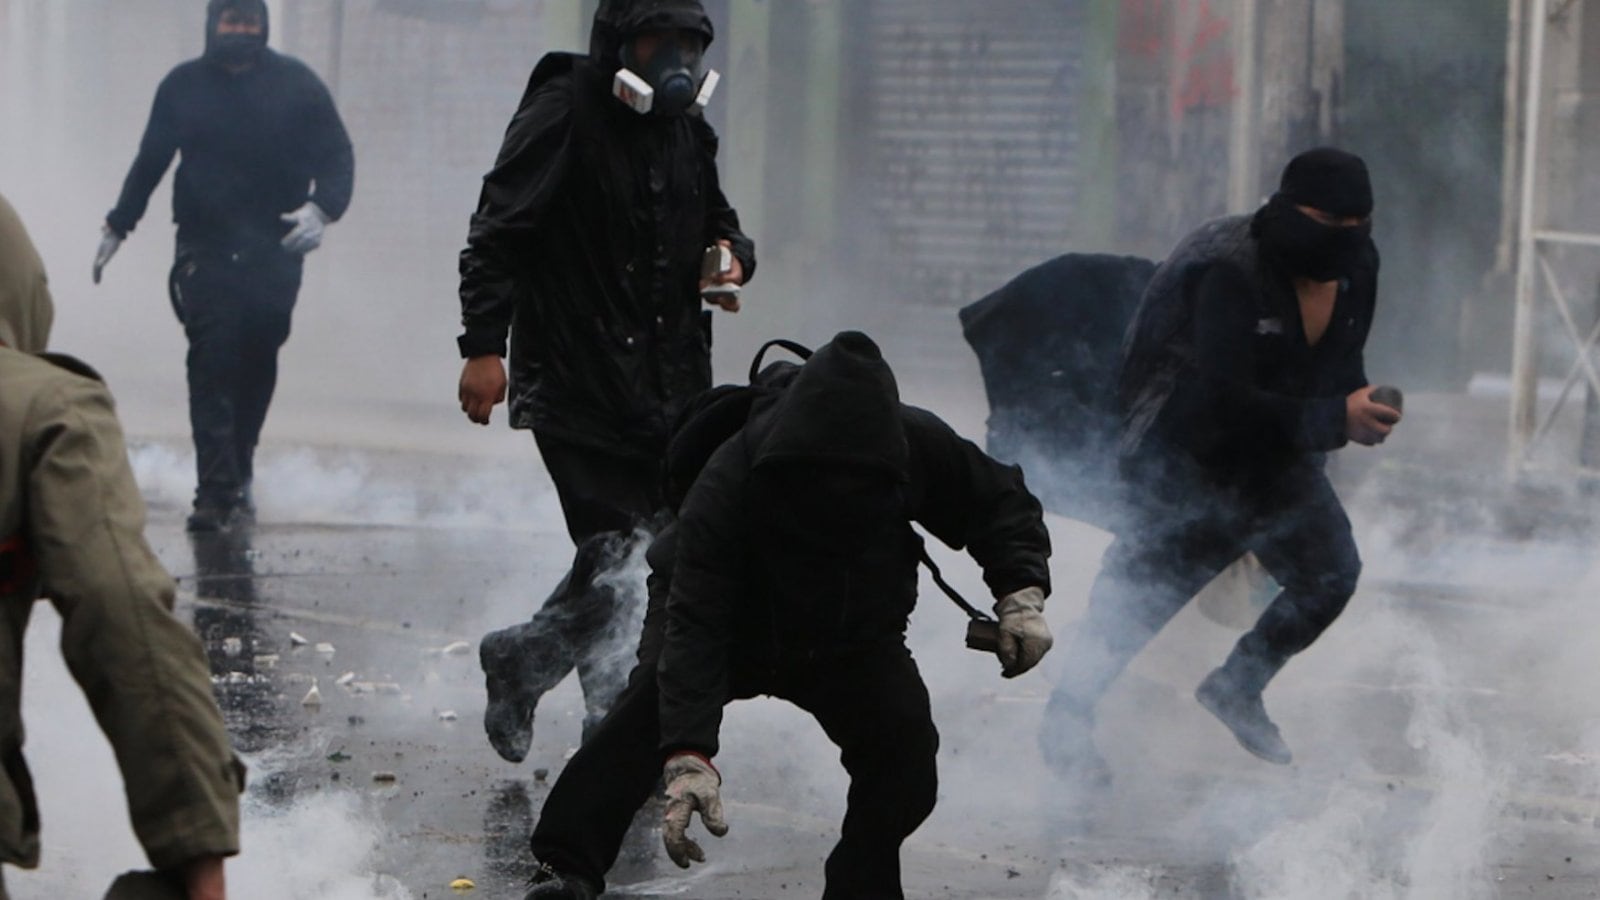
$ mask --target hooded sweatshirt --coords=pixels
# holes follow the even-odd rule
[[[968,549],[996,598],[1033,585],[1049,591],[1049,539],[1039,502],[1027,489],[1020,470],[991,459],[931,413],[900,403],[894,377],[875,344],[863,334],[846,332],[816,351],[775,404],[753,414],[749,424],[712,455],[682,506],[660,669],[662,750],[715,754],[722,707],[728,699],[771,691],[785,683],[824,676],[838,655],[891,651],[902,645],[908,618],[916,602],[920,540],[910,526],[914,521],[953,549]]]
[[[61,652],[111,744],[122,773],[134,829],[153,867],[166,869],[202,856],[230,855],[238,851],[238,798],[244,771],[234,756],[212,695],[207,664],[199,640],[171,614],[175,587],[143,538],[144,510],[108,391],[86,366],[63,357],[42,357],[52,311],[41,262],[12,207],[0,200],[0,392],[0,862],[32,868],[39,859],[39,815],[22,750],[21,688],[24,633],[35,599],[48,598],[62,617]]]
[[[4,198],[0,196],[0,344],[25,353],[39,353],[45,349],[53,320],[53,308],[44,265],[16,212]]]
[[[354,163],[349,137],[325,85],[305,64],[264,47],[252,67],[232,73],[213,57],[216,23],[224,9],[236,3],[210,3],[207,18],[207,54],[173,68],[158,88],[144,136],[115,208],[107,215],[107,224],[118,233],[129,234],[145,214],[150,196],[176,154],[181,154],[173,188],[173,208],[179,243],[202,253],[292,259],[277,246],[291,226],[279,217],[311,200],[335,221],[345,213],[353,191]],[[257,4],[265,24],[265,4]]]

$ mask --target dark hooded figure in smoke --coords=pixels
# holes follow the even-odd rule
[[[1202,682],[1196,697],[1229,728],[1247,750],[1273,763],[1289,763],[1290,751],[1265,711],[1261,692],[1290,657],[1308,647],[1338,616],[1355,590],[1361,566],[1348,519],[1323,470],[1325,454],[1348,443],[1379,444],[1400,419],[1399,411],[1372,399],[1362,354],[1375,309],[1378,257],[1370,238],[1371,189],[1364,162],[1350,154],[1326,148],[1301,153],[1285,168],[1280,189],[1255,216],[1236,216],[1207,223],[1182,241],[1153,277],[1127,335],[1119,377],[1120,447],[1126,512],[1067,652],[1064,674],[1051,700],[1040,741],[1046,760],[1071,781],[1103,786],[1110,774],[1091,741],[1094,705],[1127,663],[1213,576],[1250,551],[1283,588],[1222,666]]]
[[[276,385],[278,352],[287,339],[302,277],[305,255],[320,247],[327,225],[343,216],[352,198],[354,175],[352,146],[328,89],[307,65],[268,48],[269,13],[263,0],[213,0],[207,5],[205,54],[172,69],[157,90],[149,121],[115,207],[107,215],[92,274],[97,284],[117,249],[144,216],[150,196],[176,155],[180,158],[173,185],[173,211],[177,229],[177,256],[168,284],[171,302],[188,338],[189,409],[196,455],[197,484],[190,530],[216,531],[248,526],[253,520],[253,458]]]
[[[1016,468],[992,460],[930,412],[900,404],[896,379],[872,339],[847,331],[823,347],[711,452],[683,499],[679,519],[651,544],[650,602],[635,669],[612,710],[568,764],[546,799],[531,841],[540,868],[525,900],[589,900],[601,892],[635,813],[664,780],[668,796],[662,836],[670,857],[683,868],[705,856],[687,830],[696,811],[713,835],[725,832],[715,758],[725,704],[769,693],[812,713],[839,749],[852,786],[839,842],[827,860],[824,899],[901,897],[900,846],[935,806],[937,736],[926,687],[905,643],[907,620],[917,602],[919,541],[911,522],[976,559],[996,600],[1002,675],[1013,678],[1034,667],[1052,644],[1042,613],[1049,586],[1049,538],[1039,505]]]
[[[537,63],[493,170],[486,176],[460,264],[463,332],[457,342],[465,362],[459,388],[462,409],[474,422],[487,423],[491,409],[509,395],[511,426],[531,431],[557,490],[576,554],[572,568],[531,622],[489,634],[480,645],[488,692],[485,727],[492,746],[508,761],[522,761],[530,746],[534,708],[542,695],[577,668],[594,726],[621,689],[636,634],[618,642],[615,625],[628,620],[619,593],[603,578],[625,555],[628,536],[661,508],[660,471],[670,423],[693,397],[710,387],[710,315],[701,298],[712,282],[740,284],[755,271],[754,247],[720,188],[715,159],[718,138],[693,105],[701,90],[699,60],[714,31],[696,0],[607,0],[596,13],[589,56],[553,52]],[[701,265],[711,245],[726,247],[734,263],[705,280]],[[737,299],[712,302],[737,312]]]

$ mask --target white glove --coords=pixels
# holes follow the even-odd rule
[[[1042,614],[1045,600],[1044,591],[1038,587],[1029,587],[1008,595],[997,602],[994,607],[999,620],[999,646],[997,654],[1002,663],[1002,676],[1008,678],[1013,678],[1026,672],[1035,666],[1052,647],[1053,639]]]
[[[119,249],[124,237],[118,234],[107,225],[102,227],[102,238],[95,255],[93,266],[93,282],[98,285],[101,281],[103,270]]]
[[[686,834],[693,812],[698,811],[708,832],[719,838],[728,832],[720,796],[720,775],[707,759],[694,753],[678,753],[667,762],[663,774],[668,798],[663,817],[663,841],[669,857],[681,868],[688,868],[691,861],[704,862],[705,856],[700,846]]]
[[[314,202],[308,202],[295,210],[280,216],[281,220],[294,226],[282,239],[281,246],[287,252],[303,256],[321,246],[326,226],[330,220],[326,213]]]

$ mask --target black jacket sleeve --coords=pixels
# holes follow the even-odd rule
[[[1196,296],[1192,321],[1195,356],[1189,371],[1177,384],[1172,402],[1177,405],[1189,427],[1212,436],[1201,443],[1227,443],[1231,435],[1247,435],[1252,439],[1306,453],[1335,450],[1346,444],[1344,395],[1311,398],[1293,397],[1256,387],[1254,345],[1258,323],[1257,307],[1249,300],[1254,289],[1242,272],[1231,266],[1215,265],[1200,273],[1193,288]]]
[[[352,144],[330,92],[325,85],[310,69],[306,69],[307,87],[307,150],[310,167],[315,184],[313,193],[306,199],[314,202],[335,222],[348,210],[352,198],[354,183],[354,161]]]
[[[573,152],[573,106],[570,78],[556,78],[529,94],[511,121],[494,168],[484,179],[478,208],[471,220],[467,244],[460,257],[460,298],[464,332],[457,342],[462,356],[504,355],[518,289],[518,270],[533,244],[530,238],[543,223],[569,169]]]
[[[124,236],[132,232],[146,211],[150,195],[163,177],[178,149],[179,131],[176,116],[176,73],[168,75],[158,88],[138,153],[126,177],[116,206],[107,214],[106,221],[113,231]]]
[[[661,748],[665,755],[690,750],[712,758],[718,751],[723,708],[730,695],[730,661],[735,611],[748,588],[742,565],[747,553],[741,539],[745,531],[740,521],[743,466],[730,465],[730,454],[744,452],[738,440],[728,442],[709,463],[685,501],[677,523],[676,556],[665,612],[665,634],[658,671]]]
[[[739,261],[743,270],[745,285],[750,282],[755,272],[757,263],[754,242],[742,230],[737,212],[732,208],[721,187],[716,161],[719,144],[719,138],[709,125],[701,122],[699,128],[702,147],[707,157],[706,173],[707,191],[705,243],[709,246],[724,238],[730,242],[733,254]]]
[[[906,406],[903,416],[910,445],[916,522],[953,549],[966,549],[983,570],[985,582],[997,599],[1029,586],[1041,587],[1048,595],[1051,587],[1048,561],[1051,551],[1049,534],[1043,520],[1041,503],[1026,487],[1021,469],[998,462],[957,434],[932,412]]]

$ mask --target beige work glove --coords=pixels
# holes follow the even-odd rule
[[[691,862],[705,862],[705,856],[700,845],[686,834],[693,813],[698,811],[705,827],[713,836],[722,837],[728,830],[720,797],[720,775],[706,758],[698,754],[685,752],[676,754],[666,763],[663,774],[667,798],[663,821],[663,841],[669,857],[679,868],[688,868]]]
[[[999,626],[999,646],[997,654],[1002,664],[1002,677],[1014,678],[1033,668],[1053,646],[1053,638],[1042,615],[1045,599],[1043,588],[1030,587],[1014,592],[999,600],[994,606]]]

